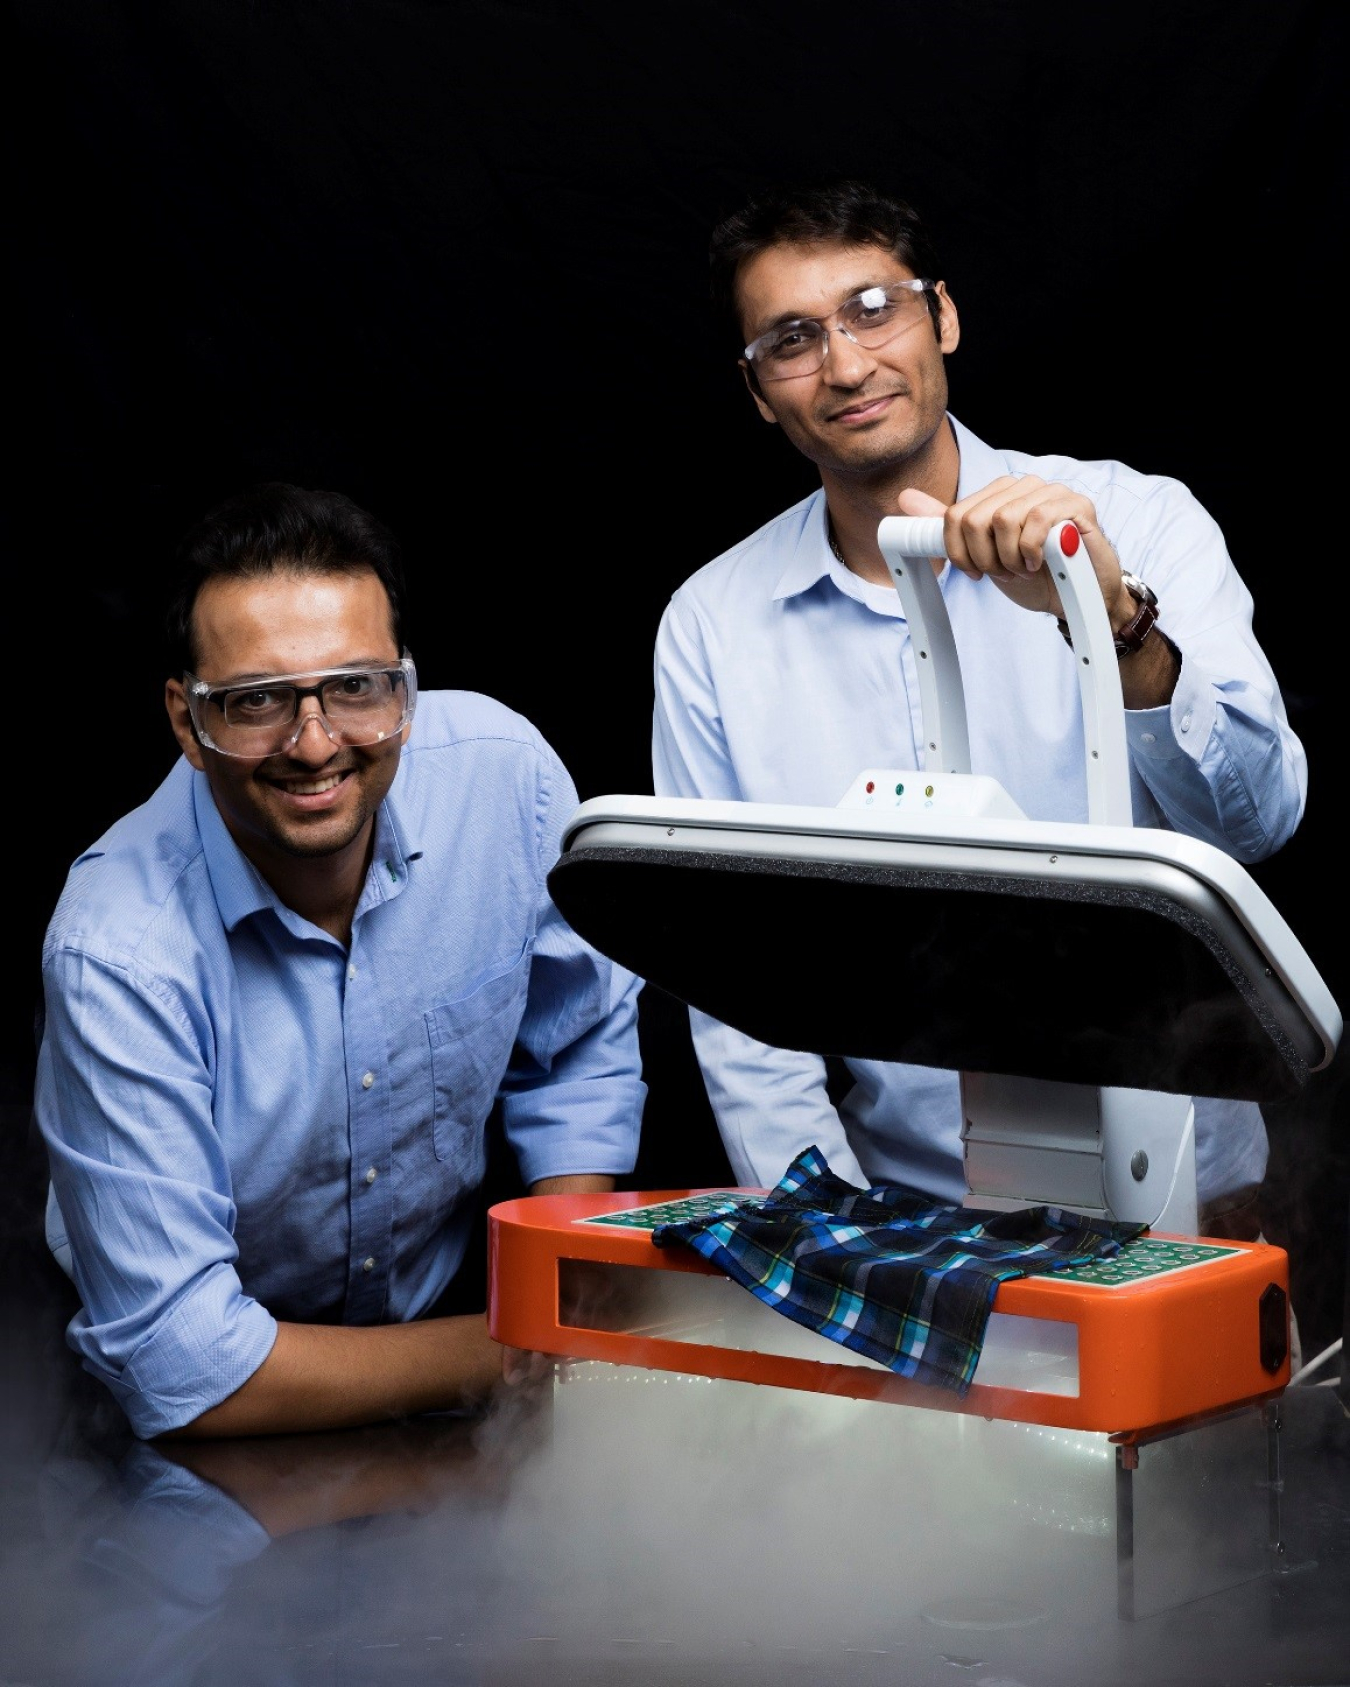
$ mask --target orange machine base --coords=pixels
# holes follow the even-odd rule
[[[1138,1281],[1102,1284],[1044,1275],[1008,1281],[998,1289],[994,1312],[1077,1325],[1078,1383],[1076,1395],[972,1384],[965,1397],[859,1364],[846,1347],[837,1363],[729,1348],[633,1330],[591,1327],[582,1301],[577,1311],[562,1310],[559,1281],[568,1262],[724,1277],[723,1273],[686,1248],[656,1248],[647,1229],[591,1224],[585,1220],[708,1192],[675,1190],[527,1197],[495,1205],[489,1213],[490,1282],[489,1329],[495,1339],[512,1347],[552,1354],[1109,1434],[1123,1443],[1137,1441],[1278,1394],[1290,1380],[1287,1346],[1288,1265],[1285,1251],[1268,1245],[1225,1241],[1195,1263]],[[1281,1320],[1286,1339],[1271,1341],[1272,1320]]]

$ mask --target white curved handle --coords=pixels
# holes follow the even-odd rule
[[[889,547],[896,555],[912,558],[945,558],[944,521],[942,517],[891,517],[883,520],[878,533],[884,534],[883,548]]]
[[[887,517],[878,526],[878,542],[890,572],[908,624],[919,678],[925,770],[963,774],[970,773],[968,728],[959,659],[941,591],[928,559],[945,555],[942,518]]]
[[[1084,731],[1089,823],[1130,827],[1133,823],[1123,697],[1113,636],[1099,585],[1078,531],[1072,522],[1062,522],[1052,529],[1043,550],[1045,565],[1051,569],[1069,628],[1079,684]]]
[[[1073,642],[1083,718],[1089,824],[1133,825],[1124,707],[1113,637],[1096,575],[1076,527],[1065,521],[1052,529],[1044,549],[1045,565],[1051,569]],[[879,524],[878,540],[909,624],[919,677],[926,768],[956,773],[970,772],[968,729],[960,667],[945,602],[927,559],[946,555],[941,517],[888,517]]]

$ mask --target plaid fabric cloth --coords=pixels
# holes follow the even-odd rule
[[[776,1188],[763,1199],[747,1198],[727,1214],[657,1227],[652,1236],[658,1245],[687,1244],[768,1305],[803,1325],[910,1377],[965,1393],[975,1372],[998,1284],[1014,1277],[1047,1273],[1111,1256],[1145,1227],[1097,1221],[1058,1208],[1034,1207],[1004,1214],[954,1207],[898,1183],[860,1191],[834,1175],[815,1146],[797,1156]]]

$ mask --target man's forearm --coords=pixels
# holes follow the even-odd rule
[[[614,1176],[604,1174],[571,1174],[541,1179],[532,1184],[529,1191],[531,1195],[549,1195],[579,1193],[603,1193],[613,1191],[615,1184]]]
[[[372,1327],[356,1327],[279,1323],[276,1342],[264,1363],[234,1394],[173,1434],[190,1438],[228,1437],[351,1428],[426,1411],[440,1410],[482,1401],[502,1378],[502,1348],[488,1335],[484,1316],[474,1315]],[[615,1178],[606,1174],[576,1174],[542,1179],[531,1185],[531,1194],[591,1193],[612,1191]]]
[[[1119,666],[1124,705],[1128,709],[1139,710],[1162,706],[1170,701],[1176,686],[1181,664],[1175,647],[1155,629],[1139,650],[1120,659]]]
[[[233,1394],[174,1434],[192,1437],[242,1436],[354,1427],[426,1411],[451,1408],[484,1400],[501,1377],[501,1349],[488,1335],[484,1316],[474,1315],[373,1327],[353,1327],[280,1323],[274,1347],[258,1370]]]

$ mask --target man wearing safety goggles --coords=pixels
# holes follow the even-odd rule
[[[1135,824],[1170,827],[1252,862],[1276,851],[1302,816],[1307,770],[1269,665],[1252,634],[1251,601],[1214,522],[1182,484],[1115,463],[1033,456],[988,445],[949,413],[945,358],[959,345],[958,312],[913,208],[855,181],[827,187],[766,194],[723,221],[711,240],[713,289],[739,349],[739,369],[757,410],[818,468],[821,488],[694,574],[673,597],[657,633],[653,757],[657,794],[833,806],[861,767],[923,768],[916,659],[876,534],[887,515],[943,516],[946,558],[933,561],[962,660],[973,772],[993,775],[1032,819],[1087,820],[1079,687],[1060,603],[1040,557],[1049,529],[1067,518],[1081,531],[1114,632],[1127,720]],[[816,1142],[835,1171],[856,1184],[899,1180],[954,1202],[964,1195],[957,1074],[851,1058],[837,1109],[819,1057],[770,1048],[694,1012],[694,1041],[732,1166],[741,1182],[772,1186],[798,1151]],[[1255,1235],[1255,1196],[1266,1166],[1265,1128],[1256,1104],[1196,1098],[1197,1177],[1205,1227]],[[841,934],[840,965],[866,964],[867,934]],[[972,1013],[998,1012],[971,979]]]
[[[464,1292],[493,1106],[532,1192],[607,1188],[634,1164],[643,1097],[636,1037],[636,981],[582,943],[553,908],[544,883],[577,795],[557,757],[528,721],[477,693],[418,693],[413,659],[403,647],[398,547],[379,522],[341,496],[270,484],[222,504],[184,541],[166,705],[183,758],[147,803],[121,820],[74,865],[44,943],[45,1026],[35,1103],[52,1170],[47,1235],[81,1295],[67,1336],[89,1370],[113,1390],[138,1434],[229,1435],[339,1427],[484,1400],[509,1362]]]

